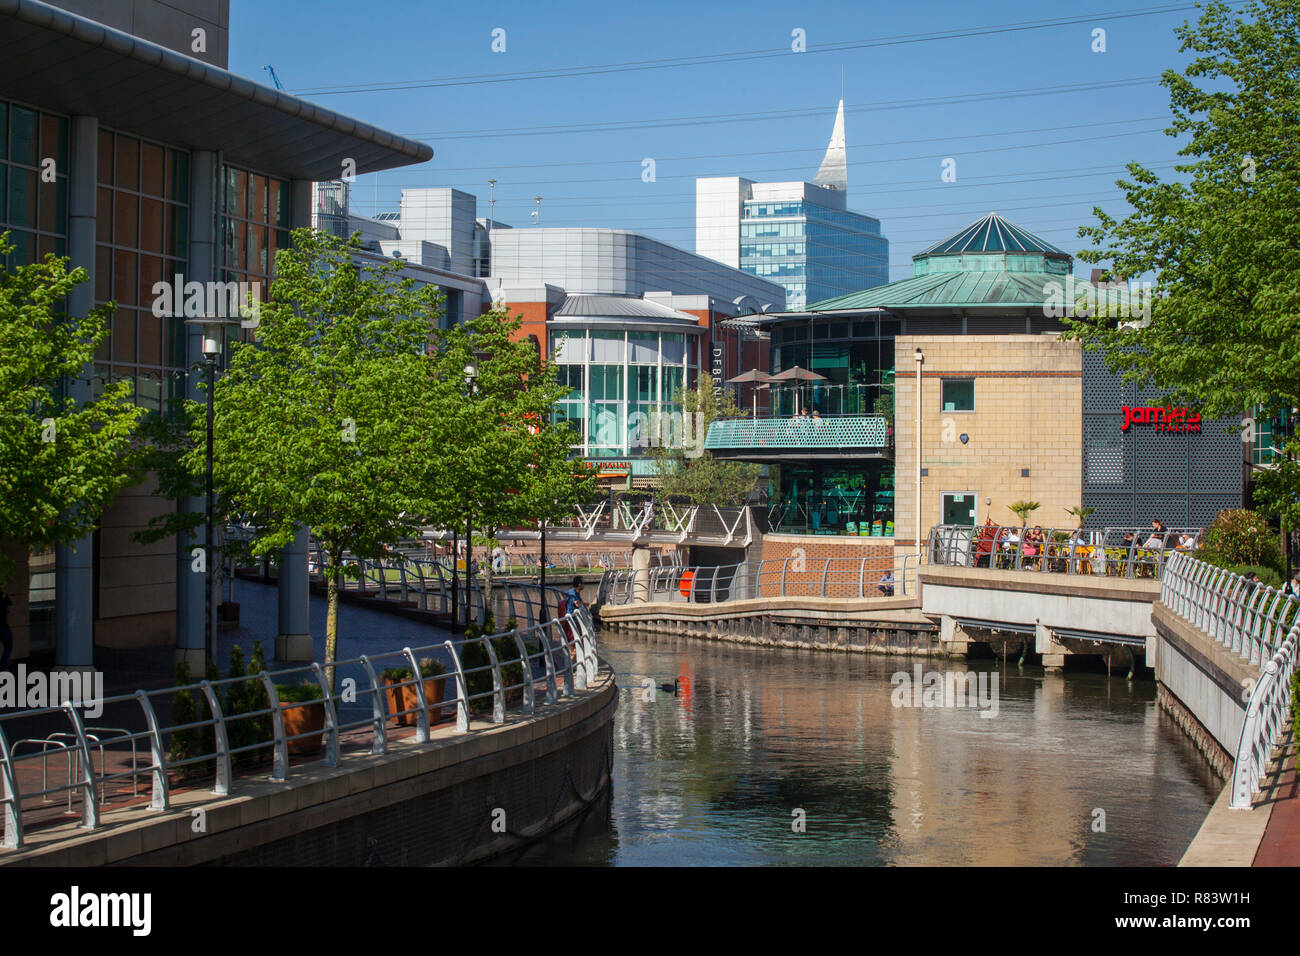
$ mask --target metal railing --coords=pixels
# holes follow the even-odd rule
[[[1161,603],[1232,653],[1259,669],[1259,677],[1249,691],[1242,733],[1235,756],[1231,782],[1230,808],[1248,810],[1289,713],[1292,693],[1291,683],[1300,635],[1300,600],[1237,574],[1181,554],[1173,554],[1167,562],[1161,588]]]
[[[1166,562],[1172,555],[1192,553],[1199,545],[1203,529],[1168,529],[1160,533],[1148,528],[1067,529],[987,525],[937,525],[930,530],[927,542],[927,556],[930,563],[936,565],[1010,570],[1159,579]]]
[[[795,449],[810,448],[838,449],[845,448],[887,449],[890,443],[889,421],[879,416],[834,417],[811,417],[754,419],[750,418],[718,420],[710,423],[704,446],[706,450],[745,448]]]
[[[608,571],[602,577],[595,604],[623,605],[646,602],[715,603],[766,597],[816,597],[854,599],[916,596],[916,576],[918,563],[916,555],[903,555],[890,558],[833,559],[809,560],[800,557],[762,560],[757,566],[741,564],[721,566],[678,566]]]
[[[490,711],[490,721],[501,724],[512,707],[522,714],[532,714],[539,692],[549,704],[587,688],[598,672],[594,627],[588,610],[581,606],[567,616],[529,627],[335,662],[327,666],[321,663],[110,697],[92,703],[97,707],[138,705],[136,729],[117,728],[111,740],[85,726],[80,710],[91,702],[64,701],[61,705],[0,715],[0,804],[3,808],[3,848],[15,849],[24,845],[25,815],[39,809],[39,801],[65,791],[80,807],[82,828],[98,829],[109,802],[106,785],[117,780],[138,778],[147,776],[151,810],[169,810],[175,770],[189,767],[212,776],[212,793],[226,796],[238,788],[237,757],[271,757],[270,780],[283,781],[292,776],[291,743],[323,744],[325,766],[339,767],[343,743],[372,755],[388,752],[387,721],[409,715],[415,716],[415,743],[429,742],[431,717],[454,705],[456,732],[468,732],[471,713]],[[51,719],[58,714],[67,718],[69,731],[45,736],[57,750],[70,750],[78,757],[77,770],[66,783],[51,785],[45,772],[39,787],[23,785],[22,764],[47,757],[50,744],[25,755],[9,744],[5,728],[27,719]],[[155,700],[174,712],[178,694],[205,703],[207,716],[166,726],[159,720]],[[315,700],[281,702],[280,693],[285,679],[298,679],[319,689]],[[286,730],[286,710],[315,709],[320,726],[296,734]],[[131,767],[110,772],[102,744],[133,745]],[[182,734],[211,734],[212,747],[187,756],[176,755]],[[422,676],[420,654],[445,656],[448,663],[444,675]],[[410,687],[416,704],[396,711],[388,708],[389,690]],[[364,678],[336,693],[328,675],[346,669]],[[267,704],[255,710],[226,713],[233,699],[248,700],[255,691]],[[380,682],[380,672],[386,662],[409,670],[411,677]],[[452,693],[441,701],[428,700],[427,683],[441,678]],[[148,763],[143,765],[135,757],[135,741],[148,748]],[[98,767],[90,755],[96,745],[102,750]],[[348,720],[349,712],[368,711],[361,719]],[[497,641],[514,654],[498,655]],[[266,738],[240,744],[248,736]],[[506,673],[518,678],[506,684]]]

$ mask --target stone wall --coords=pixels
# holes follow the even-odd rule
[[[776,596],[781,594],[781,562],[788,560],[784,573],[786,594],[821,595],[823,578],[826,582],[825,597],[853,598],[874,596],[881,576],[894,567],[894,544],[891,538],[765,534],[762,540],[762,559],[766,561],[760,596]],[[866,558],[865,572],[861,563]]]

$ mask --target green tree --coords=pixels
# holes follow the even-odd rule
[[[711,378],[702,375],[694,389],[680,388],[675,395],[675,404],[680,408],[684,425],[681,429],[662,427],[658,435],[651,436],[650,456],[655,463],[662,493],[671,497],[684,497],[694,504],[737,505],[746,501],[755,488],[761,469],[760,465],[716,459],[703,448],[709,425],[716,420],[742,417],[734,396],[728,391],[715,392]],[[675,440],[675,433],[681,434],[681,440]]]
[[[293,246],[278,253],[269,302],[263,305],[255,343],[233,343],[227,370],[215,388],[214,478],[233,510],[259,516],[250,551],[259,556],[289,545],[300,526],[310,527],[320,543],[322,570],[327,585],[326,664],[337,661],[339,588],[344,575],[355,574],[355,566],[343,564],[345,554],[372,560],[386,555],[390,544],[415,534],[435,510],[435,497],[449,482],[444,470],[460,418],[453,408],[463,404],[462,382],[436,379],[430,341],[442,312],[441,291],[400,277],[400,261],[358,259],[360,236],[345,241],[303,228],[293,233]],[[193,475],[203,472],[203,426],[198,415],[187,465]]]
[[[13,248],[6,233],[0,236],[0,538],[31,549],[71,543],[90,533],[119,490],[136,480],[138,459],[133,440],[142,409],[132,404],[132,384],[123,380],[106,386],[97,399],[81,402],[66,394],[63,380],[83,375],[97,348],[106,338],[114,303],[105,303],[81,318],[62,311],[68,295],[90,276],[82,267],[68,271],[68,260],[48,255],[42,262],[6,270],[2,265]],[[0,554],[0,584],[13,573],[13,564]]]
[[[1130,179],[1118,181],[1133,212],[1120,221],[1095,208],[1096,225],[1079,229],[1094,244],[1079,257],[1093,263],[1109,262],[1108,275],[1130,278],[1155,275],[1150,314],[1137,321],[1109,310],[1071,321],[1069,333],[1090,348],[1104,349],[1110,367],[1132,381],[1152,383],[1168,400],[1193,407],[1208,417],[1235,416],[1260,405],[1268,418],[1280,409],[1300,406],[1300,220],[1295,201],[1300,192],[1300,6],[1293,0],[1254,0],[1238,15],[1222,2],[1208,4],[1196,25],[1186,23],[1176,31],[1191,60],[1183,71],[1165,70],[1161,82],[1169,91],[1173,120],[1166,133],[1183,141],[1175,179],[1164,180],[1136,162],[1128,165]],[[1262,484],[1260,505],[1272,514],[1295,509],[1300,496],[1300,472],[1294,469]],[[1292,439],[1289,450],[1300,453],[1300,445]]]
[[[433,519],[447,528],[463,528],[468,520],[490,550],[502,529],[544,520],[553,521],[572,513],[573,504],[591,497],[595,482],[588,470],[572,460],[571,446],[579,440],[567,423],[553,422],[554,405],[568,390],[556,381],[553,364],[544,364],[535,344],[517,336],[522,319],[499,308],[439,333],[436,376],[442,381],[463,381],[464,397],[452,406],[444,423],[453,439],[444,450],[451,459]],[[490,610],[494,575],[487,554],[483,555],[485,604]],[[470,366],[475,371],[471,380],[465,373]]]

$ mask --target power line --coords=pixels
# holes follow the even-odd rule
[[[914,178],[873,183],[876,188],[855,189],[854,194],[858,196],[942,189],[955,191],[963,189],[1012,184],[1023,185],[1026,178],[1041,182],[1124,174],[1127,161],[1108,164],[1060,169],[1053,175],[1043,175],[1041,171],[1024,171],[961,178],[953,183],[935,183],[921,184]],[[686,200],[695,198],[695,192],[673,193],[646,192],[644,196],[616,195],[582,196],[548,196],[548,202],[564,202],[573,204],[621,202],[626,204],[645,203],[661,204],[666,200]],[[475,185],[461,182],[448,184],[442,187],[430,187],[428,183],[387,183],[388,188],[420,189],[425,188],[452,188]],[[1174,168],[1179,162],[1161,162],[1137,161],[1144,167],[1154,171]],[[530,195],[515,197],[497,197],[497,202],[532,202],[534,197]],[[371,204],[364,200],[351,200],[351,206],[364,208]],[[384,208],[392,208],[392,203],[386,203]],[[497,216],[496,221],[501,222],[503,217]]]
[[[331,95],[403,91],[460,86],[484,85],[722,64],[731,66],[738,62],[788,56],[793,52],[790,46],[775,48],[588,65],[453,77],[439,77],[426,80],[382,81],[372,83],[297,89],[295,95]],[[888,37],[826,43],[808,47],[804,52],[820,54],[1014,33],[1056,28],[1101,20],[1121,20],[1194,10],[1197,6],[1190,4],[1172,4],[1127,11],[1110,11],[1025,22],[897,35]],[[1241,5],[1242,0],[1234,0],[1229,6]]]
[[[935,137],[887,141],[872,141],[857,148],[874,149],[884,146],[905,145],[933,142],[950,142],[963,140],[1060,131],[1064,129],[1078,129],[1171,119],[1167,114],[1162,116],[1149,116],[1130,119],[1099,121],[1101,122],[990,132],[979,132],[957,136]],[[539,169],[548,168],[566,168],[639,164],[643,157],[621,159],[513,165],[505,166],[498,165],[467,167],[436,167],[441,173]],[[825,146],[730,153],[655,157],[658,162],[672,162],[711,159],[737,158],[802,153],[822,154],[825,150]]]
[[[574,135],[596,132],[618,132],[688,126],[757,122],[772,119],[786,119],[810,115],[824,115],[827,109],[824,105],[778,110],[715,114],[697,114],[692,116],[519,127],[506,131],[489,132],[482,129],[448,130],[425,133],[405,133],[406,138],[442,143],[459,140],[542,135]],[[880,101],[845,107],[846,114],[967,104],[1030,96],[1106,91],[1156,83],[1161,77],[1156,75],[1038,87]]]

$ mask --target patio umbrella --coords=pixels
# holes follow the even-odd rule
[[[774,383],[827,381],[826,377],[814,372],[796,365],[772,376],[770,381]]]
[[[737,376],[727,380],[727,384],[751,384],[756,385],[752,391],[753,403],[753,417],[757,419],[757,392],[759,384],[766,384],[773,379],[769,374],[756,369],[752,369]]]

